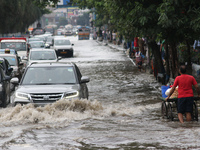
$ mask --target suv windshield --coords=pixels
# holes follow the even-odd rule
[[[41,67],[43,68],[37,67],[31,67],[27,69],[26,73],[22,82],[22,85],[40,85],[57,84],[74,84],[76,83],[76,79],[75,74],[73,68],[73,67],[68,66],[70,67]]]
[[[53,44],[58,45],[70,45],[70,41],[68,40],[62,39],[64,40],[60,39],[59,40],[55,40],[55,43]]]
[[[55,52],[51,51],[47,51],[43,50],[41,51],[31,51],[30,56],[30,60],[56,60],[56,56]]]

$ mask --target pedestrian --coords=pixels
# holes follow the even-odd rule
[[[140,72],[141,72],[141,70],[142,68],[145,72],[145,70],[142,66],[143,60],[145,56],[140,52],[138,47],[137,46],[135,54],[136,60],[136,65],[137,65]]]
[[[160,46],[161,57],[163,61],[164,64],[165,62],[165,58],[164,60],[165,54],[165,40],[163,40]]]
[[[165,100],[167,101],[173,93],[176,87],[178,86],[178,104],[177,102],[178,108],[178,117],[180,122],[183,123],[183,115],[185,112],[186,116],[186,121],[191,121],[191,114],[193,110],[193,104],[194,102],[192,85],[194,86],[196,90],[199,97],[200,97],[200,91],[197,83],[194,77],[190,75],[186,74],[186,67],[187,66],[183,65],[179,67],[179,72],[181,75],[176,77],[173,85],[168,96]]]
[[[195,40],[193,47],[195,54],[196,52],[195,56],[199,56],[198,55],[200,52],[200,37],[199,40]],[[200,62],[200,61],[198,57],[195,57],[194,57],[192,61],[196,62],[198,65]]]

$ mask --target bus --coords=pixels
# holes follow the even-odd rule
[[[88,40],[89,40],[90,36],[90,27],[86,26],[82,26],[78,28],[78,40],[85,40],[83,39]]]
[[[52,35],[56,35],[56,33],[57,25],[48,25],[44,27],[44,28],[46,32],[50,32]]]

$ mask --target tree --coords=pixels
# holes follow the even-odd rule
[[[66,18],[67,17],[60,17],[59,20],[58,27],[62,25],[63,26],[67,25],[68,23],[68,22]]]
[[[52,5],[56,4],[59,0],[41,0],[43,1],[37,0],[8,0],[10,1],[5,0],[1,0],[0,3],[1,8],[0,13],[1,22],[0,23],[0,33],[4,34],[8,33],[17,32],[21,32],[25,30],[25,28],[26,28],[37,20],[39,20],[42,15],[46,13],[50,13],[50,12],[47,8],[46,10],[46,6],[51,4]]]
[[[78,17],[77,21],[77,25],[85,26],[89,26],[89,13],[83,13],[83,15]]]

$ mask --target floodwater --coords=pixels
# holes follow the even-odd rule
[[[87,150],[112,149],[116,150],[133,149],[200,149],[200,123],[195,121],[181,125],[178,120],[172,121],[162,118],[160,110],[161,109],[160,90],[160,85],[150,74],[140,73],[123,51],[119,51],[100,44],[93,40],[88,40],[78,41],[76,37],[69,37],[74,45],[75,56],[72,58],[66,58],[60,61],[75,62],[84,76],[89,76],[91,81],[88,83],[89,95],[89,100],[72,100],[74,101],[61,100],[51,105],[36,108],[30,105],[11,107],[0,109],[0,149],[7,150]]]

